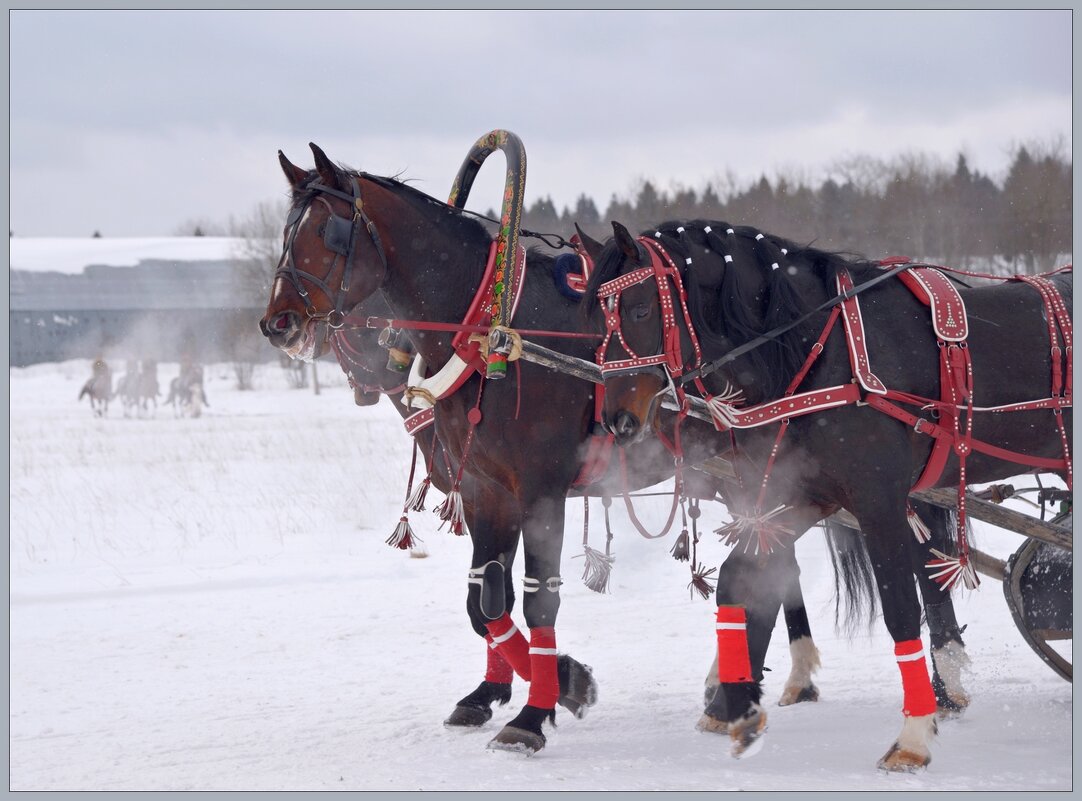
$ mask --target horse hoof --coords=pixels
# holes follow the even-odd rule
[[[931,761],[930,755],[922,755],[904,748],[896,742],[878,762],[877,767],[881,770],[893,772],[914,772],[921,768],[926,767]]]
[[[566,655],[558,655],[557,669],[560,691],[560,695],[557,702],[572,713],[576,718],[581,719],[585,716],[589,707],[597,703],[598,695],[597,682],[593,677],[591,668]]]
[[[516,727],[508,724],[488,743],[487,748],[492,751],[500,751],[516,753],[531,756],[545,747],[546,739],[543,734]]]
[[[750,757],[759,751],[762,745],[761,739],[766,729],[767,723],[767,717],[765,712],[757,703],[753,703],[751,709],[740,718],[729,725],[729,735],[732,741],[731,754],[734,758]]]
[[[491,709],[487,707],[481,707],[458,705],[444,722],[445,726],[451,728],[478,728],[491,719],[493,714]]]
[[[819,692],[817,687],[813,683],[803,687],[787,686],[784,690],[778,702],[778,706],[786,706],[804,702],[817,702],[819,699]]]
[[[728,722],[716,718],[705,712],[700,718],[696,725],[697,730],[704,733],[723,734],[728,734],[729,726]]]

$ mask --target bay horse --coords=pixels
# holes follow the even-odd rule
[[[112,372],[107,362],[103,359],[96,359],[92,365],[92,377],[82,386],[77,400],[81,400],[85,396],[89,397],[92,411],[95,417],[103,417],[107,415],[109,402],[113,395],[113,389]]]
[[[902,731],[878,765],[885,770],[913,770],[928,764],[935,727],[935,701],[920,639],[920,610],[908,552],[913,535],[908,495],[912,488],[995,481],[1034,467],[1063,474],[1071,486],[1071,272],[955,291],[948,280],[902,258],[873,263],[808,247],[754,229],[716,221],[667,222],[637,238],[616,222],[587,288],[589,303],[608,335],[596,353],[606,384],[604,419],[620,443],[636,442],[652,428],[660,395],[668,393],[690,404],[696,397],[716,419],[715,437],[734,444],[743,493],[732,523],[718,531],[736,546],[722,568],[717,591],[719,648],[726,709],[721,713],[738,755],[747,751],[766,728],[760,688],[748,659],[759,661],[755,643],[768,635],[785,587],[784,546],[808,527],[801,511],[813,505],[825,516],[843,508],[855,515],[867,540],[887,630],[894,641],[904,694]],[[959,526],[961,557],[937,559],[937,576],[947,584],[976,584]],[[931,290],[929,299],[918,300],[907,279],[892,280],[911,269]]]
[[[551,719],[558,694],[554,622],[558,611],[564,501],[578,474],[594,420],[593,386],[530,363],[516,362],[512,381],[482,382],[471,370],[458,391],[441,399],[435,408],[435,434],[462,476],[463,506],[469,511],[474,553],[467,593],[467,608],[519,675],[532,680],[527,705],[490,743],[491,747],[534,752],[545,745],[541,722]],[[380,289],[398,318],[464,319],[481,284],[492,239],[480,224],[463,213],[394,180],[338,168],[313,144],[316,171],[298,169],[279,152],[280,162],[293,191],[293,201],[285,229],[283,253],[261,329],[272,345],[300,358],[314,358],[326,350],[328,333],[343,328],[346,313]],[[516,324],[570,332],[577,326],[577,305],[556,290],[552,281],[525,281]],[[532,636],[529,644],[508,619],[507,590],[520,531],[525,553],[524,612]],[[446,365],[455,352],[451,332],[421,330],[412,336],[419,356],[429,365]],[[592,343],[559,341],[562,347],[581,359],[592,355]],[[550,270],[552,258],[531,252],[530,269]],[[689,449],[688,462],[713,455],[713,443],[704,450]],[[661,481],[672,469],[671,457],[652,482]],[[544,393],[521,390],[543,386]]]

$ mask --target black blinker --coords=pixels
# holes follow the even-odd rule
[[[346,257],[348,253],[352,229],[352,221],[343,217],[332,215],[327,221],[324,234],[324,244],[329,250]]]

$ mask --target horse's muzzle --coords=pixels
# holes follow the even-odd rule
[[[269,323],[266,318],[261,319],[259,325],[261,331],[272,346],[283,350],[291,347],[298,341],[303,331],[303,321],[299,315],[291,311],[283,311],[270,318]]]
[[[617,444],[623,446],[635,443],[644,436],[644,428],[636,415],[626,410],[619,410],[611,418],[606,414],[603,421],[607,430],[614,435]]]

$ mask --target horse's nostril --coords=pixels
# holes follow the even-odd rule
[[[281,314],[274,320],[274,328],[278,331],[282,331],[288,328],[290,315],[286,314]]]
[[[639,422],[635,414],[622,410],[617,413],[613,422],[613,431],[617,436],[627,437],[636,433],[639,428]]]

